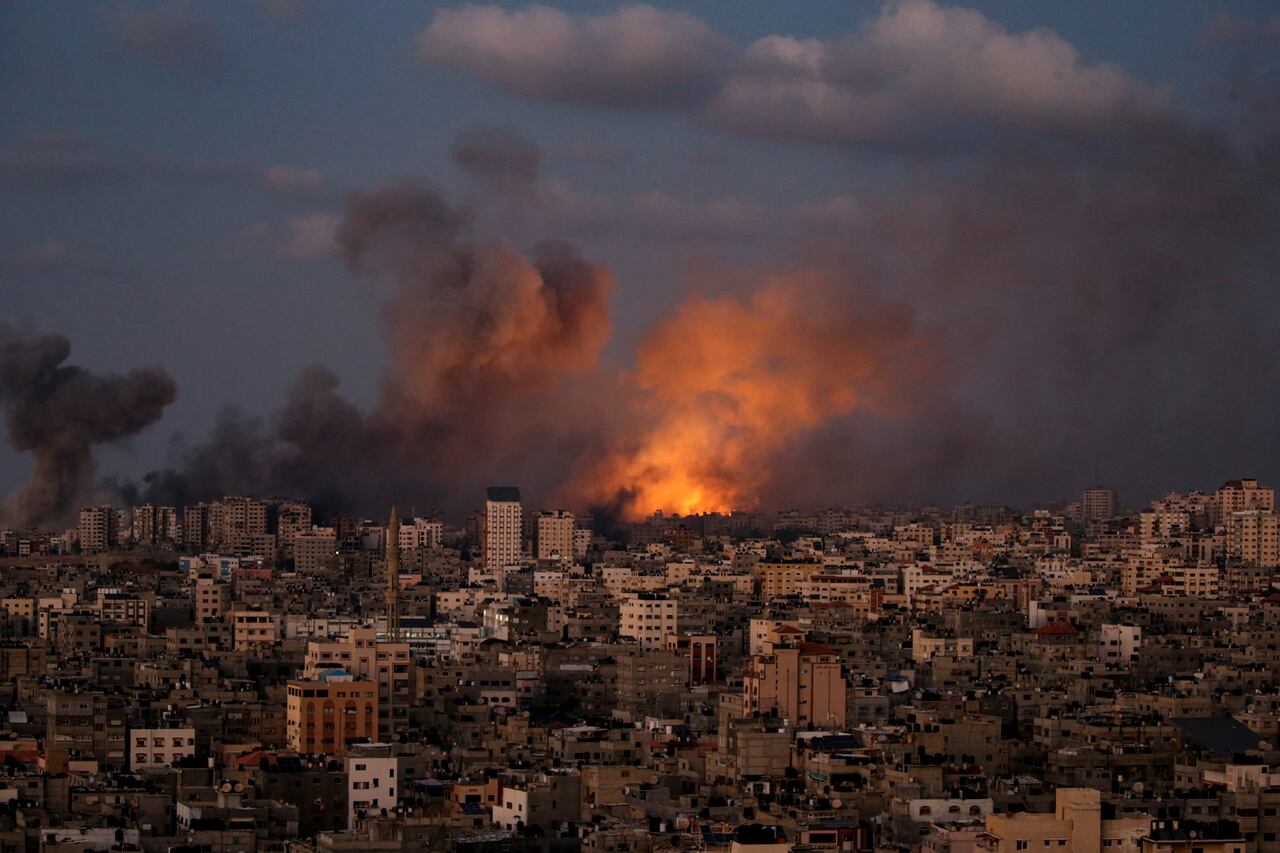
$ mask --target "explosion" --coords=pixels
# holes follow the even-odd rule
[[[889,395],[886,379],[887,363],[915,347],[915,326],[910,312],[865,295],[853,302],[823,273],[806,271],[768,279],[749,296],[693,297],[647,337],[638,350],[632,384],[641,394],[645,428],[631,445],[610,455],[590,473],[591,500],[620,503],[623,515],[635,519],[657,510],[682,514],[748,508],[759,504],[761,488],[770,476],[772,458],[786,444],[826,421],[862,407],[882,408]]]
[[[176,382],[160,368],[135,369],[124,375],[101,375],[64,363],[70,355],[70,341],[61,335],[24,335],[0,323],[0,408],[4,410],[9,442],[16,451],[32,453],[34,462],[29,480],[0,504],[0,522],[24,526],[65,520],[93,484],[94,465],[91,450],[94,445],[126,440],[159,419],[164,409],[176,399]]]

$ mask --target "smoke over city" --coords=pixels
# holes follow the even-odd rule
[[[547,409],[568,380],[590,373],[611,330],[606,301],[613,282],[608,271],[583,259],[571,244],[544,241],[525,254],[503,239],[466,241],[467,221],[437,190],[423,183],[407,182],[350,195],[336,239],[348,266],[378,299],[387,356],[376,405],[366,412],[341,396],[336,375],[322,365],[307,369],[294,382],[281,409],[265,418],[226,413],[209,439],[181,451],[173,467],[149,474],[140,488],[128,487],[129,497],[179,504],[225,493],[298,494],[331,508],[373,507],[385,502],[391,492],[457,507],[477,467],[499,474],[509,464],[533,474],[541,464],[563,469],[575,429],[557,419],[582,413],[582,405],[566,397]],[[586,418],[580,428],[597,429]]]
[[[170,375],[160,368],[139,368],[122,375],[100,375],[66,363],[71,351],[70,342],[60,335],[26,335],[0,323],[0,407],[4,412],[8,439],[13,449],[33,456],[30,478],[0,504],[0,522],[20,526],[63,520],[95,485],[91,449],[99,444],[127,439],[159,420],[165,408],[176,399],[176,386]]]
[[[260,413],[229,412],[195,444],[175,444],[168,464],[122,490],[126,498],[178,503],[235,492],[304,496],[328,508],[370,511],[397,493],[456,513],[471,507],[486,482],[518,482],[530,499],[612,507],[624,516],[857,500],[1028,501],[1067,496],[1098,476],[1139,500],[1173,484],[1279,474],[1275,287],[1280,271],[1280,136],[1275,125],[1276,72],[1269,34],[1234,20],[1199,48],[1231,54],[1221,120],[1192,116],[1163,88],[1094,62],[1052,32],[1010,33],[978,12],[921,1],[888,5],[855,31],[826,41],[767,36],[740,51],[695,18],[647,10],[590,17],[539,11],[547,43],[533,39],[517,14],[482,6],[439,15],[418,38],[420,58],[530,99],[668,113],[732,138],[817,146],[844,164],[892,156],[905,167],[838,196],[764,205],[731,195],[694,201],[646,186],[604,190],[551,173],[567,161],[509,127],[460,129],[448,151],[464,184],[456,204],[433,185],[408,180],[348,195],[344,210],[310,214],[340,223],[320,257],[341,257],[356,289],[377,308],[385,360],[374,393],[346,396],[332,364],[303,370],[278,405]],[[6,335],[6,363],[46,362],[48,375],[8,367],[3,393],[12,445],[34,455],[33,479],[5,504],[13,518],[53,517],[91,484],[91,446],[129,435],[155,420],[173,392],[162,373],[99,378],[61,365],[67,342]],[[637,276],[630,283],[661,307],[635,320],[637,297],[616,298],[611,249],[689,257],[678,287]],[[55,404],[93,409],[94,417],[50,417]],[[114,405],[92,405],[72,384],[88,385]],[[595,149],[586,138],[569,146],[580,158]],[[594,76],[569,61],[610,66]]]

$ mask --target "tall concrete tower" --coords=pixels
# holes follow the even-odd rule
[[[398,601],[400,567],[399,520],[397,507],[392,503],[386,537],[387,587],[386,595],[387,617],[387,640],[398,641],[400,631]]]

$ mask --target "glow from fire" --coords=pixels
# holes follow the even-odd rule
[[[643,399],[647,426],[628,448],[610,455],[592,474],[594,500],[621,499],[623,514],[634,520],[655,511],[684,514],[750,508],[758,504],[761,489],[770,478],[775,455],[792,439],[834,417],[849,413],[875,393],[882,362],[909,337],[910,315],[872,301],[857,311],[828,278],[811,272],[770,279],[748,296],[693,297],[651,333],[638,349],[632,382]]]

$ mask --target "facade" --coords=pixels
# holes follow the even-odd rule
[[[130,729],[128,734],[130,769],[135,772],[144,772],[150,770],[161,770],[169,768],[177,761],[196,756],[196,735],[195,728]]]
[[[799,724],[811,723],[826,727],[842,727],[846,718],[846,686],[838,656],[833,649],[815,643],[800,642],[771,645],[767,652],[753,656],[747,661],[743,684],[743,711],[745,715],[768,714]]]
[[[342,670],[358,678],[370,680],[378,685],[378,740],[389,741],[407,725],[411,694],[410,672],[411,660],[409,642],[380,638],[375,630],[370,628],[357,628],[349,631],[345,637],[326,640],[311,640],[307,643],[303,674],[305,678],[317,678],[327,671]]]
[[[572,513],[562,510],[536,513],[535,518],[535,557],[540,561],[572,561],[577,553],[575,538],[576,530],[576,519]]]
[[[488,490],[481,525],[482,562],[485,573],[491,577],[499,577],[508,568],[519,564],[523,555],[523,513],[518,489],[511,487],[493,487]]]
[[[1084,490],[1081,499],[1081,513],[1084,520],[1089,521],[1098,521],[1110,519],[1119,513],[1119,496],[1114,488],[1096,487]]]
[[[668,636],[678,632],[678,605],[674,599],[650,594],[638,594],[622,602],[619,608],[619,636],[633,640],[646,650],[663,649]]]
[[[378,720],[378,686],[370,681],[357,680],[343,673],[329,673],[314,679],[297,679],[287,682],[287,739],[289,748],[301,754],[339,756],[345,754],[349,745],[358,742],[366,743],[376,740]]]
[[[120,532],[118,511],[110,505],[86,507],[81,510],[79,516],[78,530],[80,549],[83,553],[100,553],[118,545]]]

